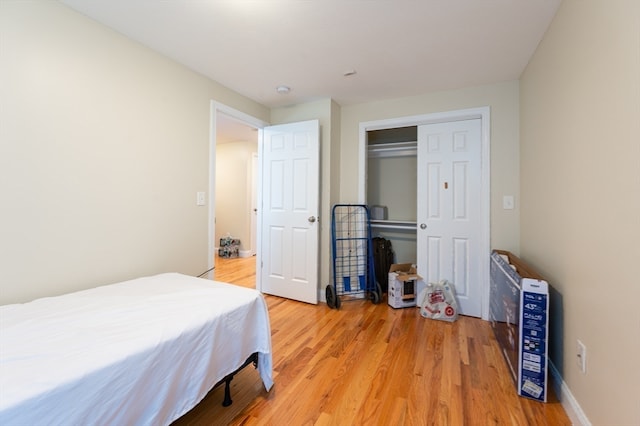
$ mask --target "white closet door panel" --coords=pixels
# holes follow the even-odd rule
[[[427,189],[426,206],[428,213],[429,220],[438,220],[443,218],[442,210],[442,201],[441,203],[442,193],[439,186],[440,184],[442,172],[442,163],[430,162],[427,165],[428,178],[427,183]]]
[[[452,275],[456,290],[459,297],[469,297],[469,283],[468,278],[470,261],[469,263],[469,240],[462,238],[453,238],[453,268]]]
[[[426,276],[429,282],[438,282],[440,274],[443,255],[442,250],[442,238],[437,236],[427,236],[427,253],[426,257],[427,261],[427,272]],[[418,271],[422,274],[422,269]]]
[[[454,162],[452,165],[452,183],[451,181],[453,196],[453,219],[458,221],[465,220],[469,220],[468,204],[469,196],[469,187],[468,189],[469,181],[468,177],[469,163],[467,162]]]
[[[417,244],[419,273],[431,283],[445,279],[454,284],[461,313],[479,317],[481,313],[481,297],[482,281],[480,264],[482,246],[481,185],[481,124],[478,119],[418,126],[418,233]]]

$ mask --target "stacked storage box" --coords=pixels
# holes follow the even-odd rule
[[[229,236],[220,239],[220,245],[218,253],[219,257],[226,258],[236,258],[239,256],[239,252],[240,240]]]

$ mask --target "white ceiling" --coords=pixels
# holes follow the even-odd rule
[[[59,0],[72,8],[268,107],[275,107],[301,103],[323,98],[331,98],[342,105],[399,97],[518,79],[556,12],[561,0]],[[280,85],[291,86],[291,92],[285,96],[274,90]],[[342,74],[354,69],[357,74],[347,77]]]

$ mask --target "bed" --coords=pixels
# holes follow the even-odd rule
[[[60,296],[39,299],[28,303],[0,306],[0,425],[83,425],[102,424],[135,425],[167,425],[190,410],[216,385],[228,381],[239,368],[256,360],[258,372],[267,392],[273,384],[269,317],[263,296],[255,290],[174,273],[136,279]]]

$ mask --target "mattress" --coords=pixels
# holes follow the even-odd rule
[[[195,406],[217,382],[234,371],[253,353],[258,353],[260,375],[267,392],[273,384],[270,327],[266,304],[261,294],[255,290],[173,273],[137,279],[60,296],[40,299],[24,304],[0,306],[0,425],[108,425],[156,425],[169,424]]]

